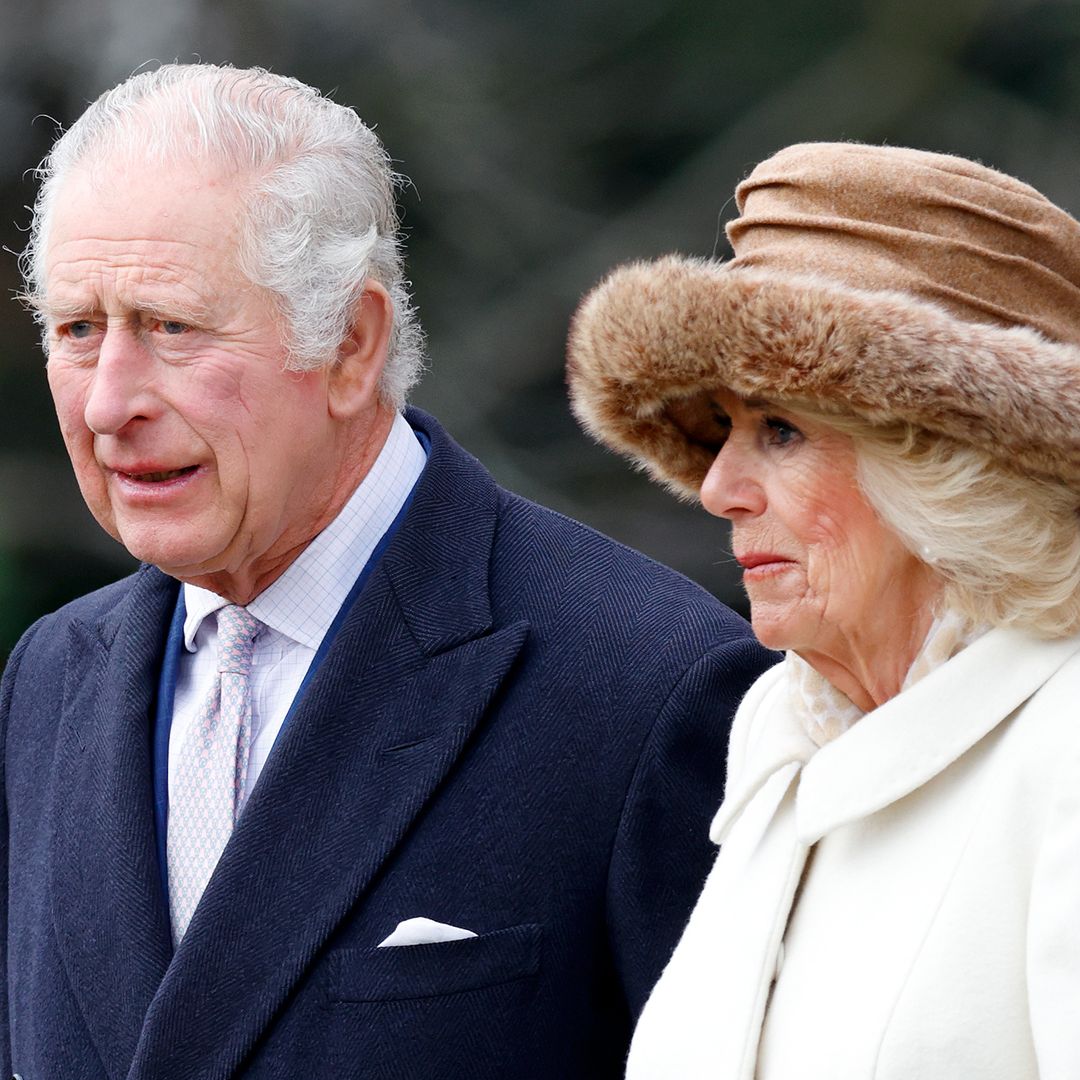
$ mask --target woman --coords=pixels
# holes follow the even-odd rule
[[[969,161],[911,150],[809,143],[788,148],[757,167],[736,193],[741,216],[727,230],[736,256],[724,265],[675,257],[619,268],[584,301],[572,328],[568,367],[575,411],[588,430],[712,513],[730,520],[757,636],[788,656],[751,688],[735,720],[729,747],[727,796],[711,828],[721,851],[676,953],[644,1010],[629,1058],[630,1080],[1076,1079],[1080,1062],[1080,224],[1025,184]]]

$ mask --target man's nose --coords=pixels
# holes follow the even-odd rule
[[[734,520],[740,517],[758,515],[765,510],[765,492],[751,462],[741,448],[729,441],[717,454],[700,488],[701,504],[713,515]]]
[[[116,434],[134,420],[152,418],[157,407],[153,384],[153,362],[134,331],[124,326],[110,326],[105,331],[95,366],[90,390],[85,403],[84,417],[87,427],[97,435]]]

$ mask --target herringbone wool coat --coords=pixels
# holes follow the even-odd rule
[[[164,640],[178,585],[151,567],[43,619],[23,639],[8,666],[0,706],[4,732],[3,978],[0,984],[0,1071],[32,1080],[455,1080],[597,1080],[620,1077],[633,1019],[671,951],[709,867],[708,821],[720,796],[729,715],[755,676],[776,658],[756,644],[743,621],[682,577],[579,525],[504,491],[428,417],[409,412],[432,449],[407,515],[369,579],[270,757],[174,956],[155,849],[149,734]],[[476,938],[393,949],[376,947],[401,921],[418,915],[472,930]]]

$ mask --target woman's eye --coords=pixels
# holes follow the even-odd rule
[[[782,446],[787,446],[802,438],[802,432],[790,422],[778,417],[766,417],[764,421],[768,434],[769,445]]]
[[[712,441],[717,447],[724,446],[731,432],[731,420],[727,413],[715,406],[711,411],[710,416],[711,425],[709,433]]]

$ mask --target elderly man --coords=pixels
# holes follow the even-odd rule
[[[5,969],[0,1058],[25,1080],[255,1078],[603,1078],[619,1076],[632,1020],[673,946],[709,863],[708,818],[719,801],[726,723],[742,691],[770,660],[736,617],[681,577],[503,490],[427,416],[402,404],[421,363],[420,336],[403,284],[391,172],[383,148],[352,112],[296,82],[267,72],[176,65],[136,76],[101,97],[56,145],[46,163],[26,265],[29,299],[44,325],[50,388],[81,490],[98,522],[144,564],[136,574],[38,621],[15,649],[3,681]]]

